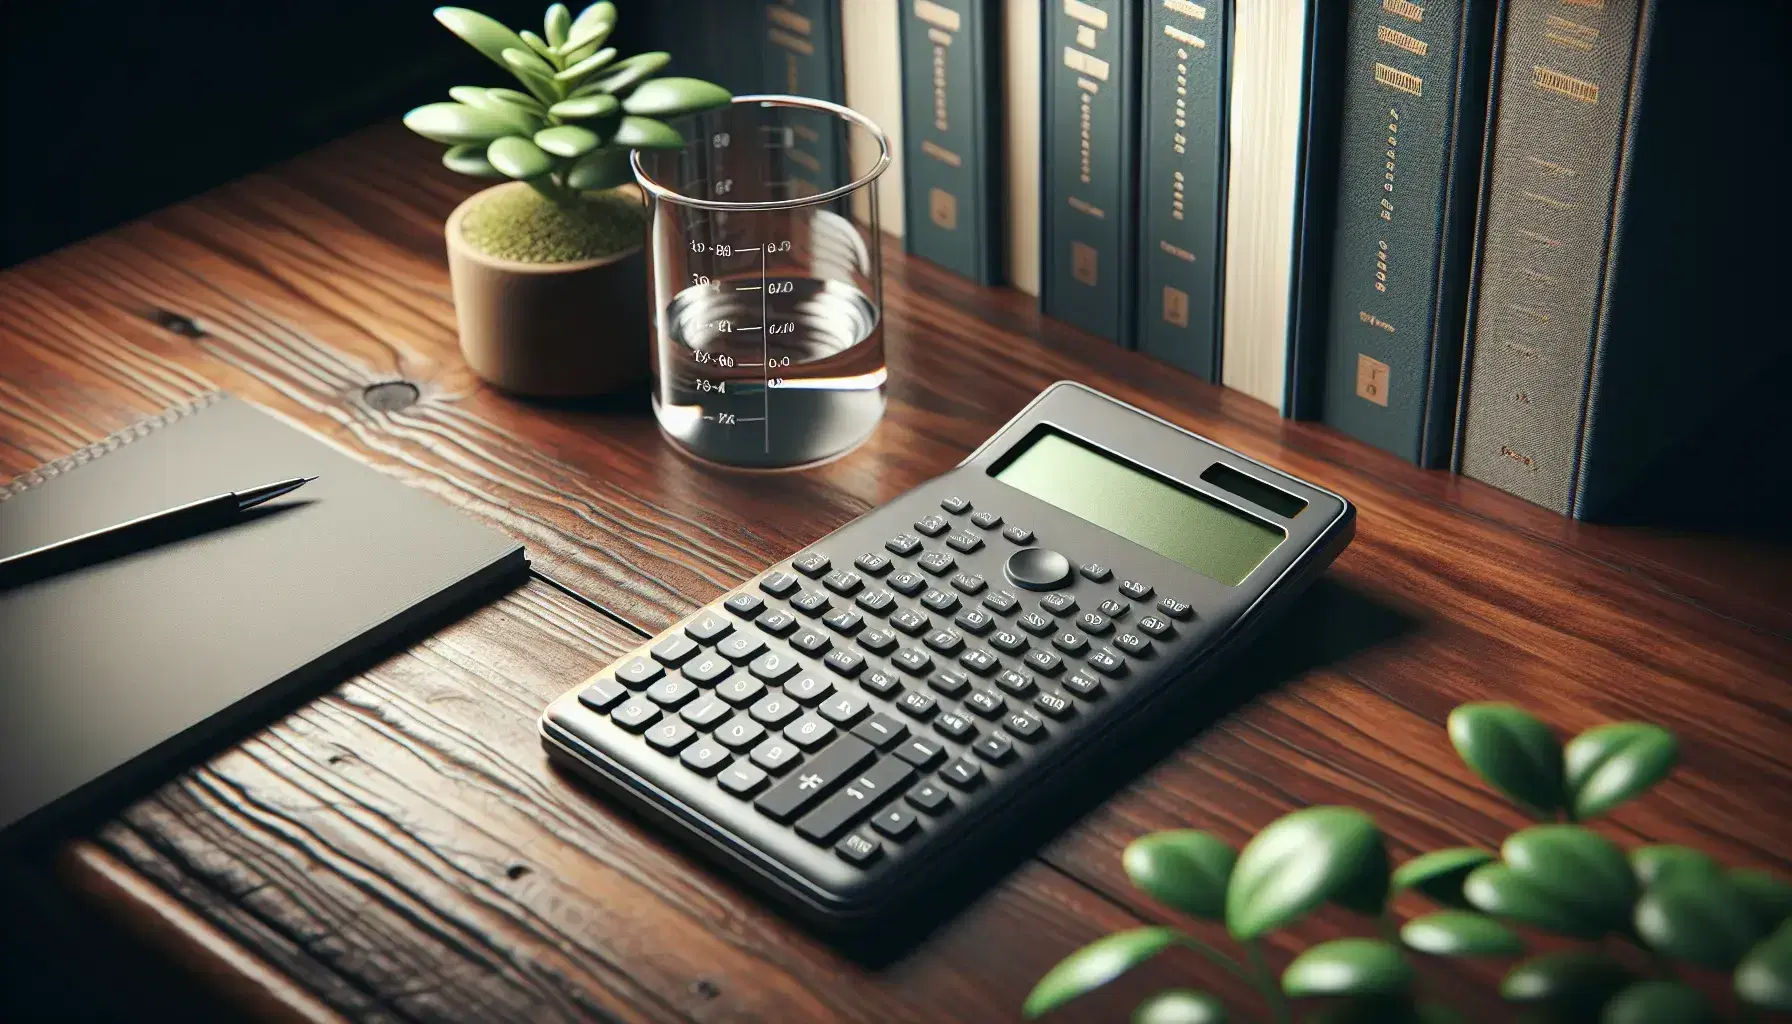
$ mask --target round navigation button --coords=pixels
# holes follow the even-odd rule
[[[1014,552],[1007,560],[1004,571],[1006,576],[1016,585],[1029,590],[1051,590],[1065,585],[1071,579],[1072,569],[1070,561],[1063,555],[1055,551],[1041,548],[1029,548]]]

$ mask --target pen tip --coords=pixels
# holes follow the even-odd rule
[[[316,475],[302,478],[302,483],[309,483],[319,478]]]

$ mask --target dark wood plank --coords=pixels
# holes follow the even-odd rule
[[[1464,699],[1515,699],[1566,731],[1618,717],[1652,717],[1686,740],[1686,767],[1655,794],[1601,825],[1620,839],[1693,842],[1728,860],[1787,871],[1791,786],[1792,551],[1780,543],[1576,524],[1461,478],[1421,470],[1040,318],[1023,295],[975,287],[886,247],[890,411],[877,436],[850,457],[803,475],[716,474],[671,452],[639,402],[536,406],[486,389],[458,361],[439,225],[466,186],[437,167],[430,147],[384,126],[0,275],[0,475],[12,475],[211,386],[237,392],[526,541],[538,565],[647,631],[661,628],[778,556],[952,465],[1050,380],[1076,378],[1346,495],[1360,506],[1359,534],[1324,590],[1263,647],[1304,657],[1255,659],[1236,674],[1262,697],[1192,739],[903,961],[870,971],[804,934],[546,767],[531,729],[535,711],[631,638],[623,628],[537,583],[341,688],[133,807],[73,857],[77,879],[129,871],[208,934],[282,973],[305,998],[344,1015],[377,1019],[548,1019],[590,1013],[621,1019],[1005,1019],[1050,962],[1099,932],[1165,914],[1125,885],[1118,850],[1150,828],[1203,826],[1235,842],[1295,806],[1346,801],[1373,811],[1400,855],[1445,844],[1494,842],[1522,821],[1459,766],[1441,734],[1444,715]],[[1235,995],[1237,984],[1193,960],[1166,962],[1090,1009],[1118,1015],[1152,985],[1183,975]],[[361,390],[395,378],[419,385],[419,403],[392,413],[368,405]],[[126,917],[169,916],[115,883],[105,899]],[[1303,941],[1350,925],[1329,916],[1299,933]]]

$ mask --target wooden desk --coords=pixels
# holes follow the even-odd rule
[[[1634,715],[1665,723],[1685,739],[1684,767],[1672,781],[1599,826],[1622,840],[1697,843],[1727,861],[1792,873],[1792,559],[1783,545],[1578,525],[1469,481],[1408,466],[1317,426],[1283,421],[1264,405],[1041,319],[1025,295],[978,288],[886,247],[890,413],[874,438],[854,455],[814,472],[768,476],[715,474],[679,457],[662,442],[642,401],[542,407],[483,388],[459,360],[440,227],[470,183],[439,168],[435,148],[388,125],[0,274],[0,480],[210,388],[223,388],[264,406],[526,542],[537,566],[601,604],[603,613],[534,582],[175,779],[69,850],[59,884],[74,886],[265,1013],[392,1020],[1005,1020],[1056,959],[1099,934],[1168,916],[1128,887],[1118,859],[1124,843],[1153,828],[1200,826],[1235,842],[1295,806],[1336,801],[1372,811],[1401,860],[1417,849],[1496,841],[1523,821],[1475,781],[1446,745],[1441,723],[1459,701],[1517,700],[1565,731]],[[895,963],[870,968],[794,927],[712,870],[549,768],[534,731],[539,708],[612,656],[785,553],[956,462],[1047,383],[1073,377],[1347,496],[1360,505],[1359,534],[1318,592],[1264,647],[1310,653],[1307,667],[1264,661],[1265,694],[1184,744]],[[1070,1015],[1115,1020],[1155,987],[1180,981],[1236,995],[1238,986],[1194,956],[1169,955]],[[369,386],[398,379],[421,389],[417,403],[388,411],[367,398]],[[1328,913],[1276,945],[1276,956],[1351,923]],[[1448,969],[1485,995],[1495,971]]]

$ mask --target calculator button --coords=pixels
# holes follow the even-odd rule
[[[1099,606],[1099,611],[1113,619],[1118,619],[1127,615],[1131,609],[1128,603],[1112,599],[1105,599]]]
[[[835,848],[836,854],[849,863],[861,867],[875,862],[882,854],[881,843],[859,833],[853,833],[840,841]]]
[[[1047,595],[1039,600],[1040,606],[1046,613],[1054,615],[1062,615],[1069,614],[1075,611],[1077,607],[1077,602],[1074,596],[1068,593],[1061,592]]]
[[[997,684],[1007,691],[1018,696],[1025,696],[1033,690],[1035,684],[1032,676],[1027,673],[1012,669],[1007,669],[998,674],[996,678]]]
[[[798,626],[795,617],[786,612],[774,609],[768,611],[755,620],[755,625],[766,632],[774,636],[781,637],[786,636]]]
[[[697,617],[685,627],[685,633],[693,640],[706,645],[713,644],[732,631],[733,625],[724,617],[714,612],[705,612]]]
[[[950,655],[960,649],[963,645],[963,636],[954,630],[946,629],[936,629],[927,633],[923,639],[927,646],[940,653]]]
[[[1140,631],[1159,639],[1168,639],[1174,637],[1174,629],[1170,622],[1164,619],[1154,615],[1142,618],[1137,625]]]
[[[1126,663],[1124,658],[1110,648],[1104,648],[1089,655],[1087,659],[1088,664],[1103,674],[1113,678],[1126,674]]]
[[[1002,714],[1006,708],[1006,702],[1002,697],[993,691],[987,690],[978,690],[970,695],[965,701],[966,706],[983,717],[992,719]]]
[[[1030,651],[1023,660],[1028,666],[1037,671],[1052,676],[1063,669],[1063,660],[1061,656],[1052,651],[1041,648]]]
[[[1098,698],[1103,694],[1104,688],[1099,678],[1083,669],[1079,668],[1066,675],[1060,682],[1065,688],[1086,699]]]
[[[784,780],[766,792],[754,805],[758,810],[779,823],[787,823],[806,807],[815,802],[833,785],[870,762],[874,756],[873,748],[854,737],[846,736],[824,750],[809,763],[804,772]],[[760,759],[760,755],[774,741],[768,741],[753,752],[752,759],[769,771],[778,771]]]
[[[959,572],[953,576],[950,582],[954,588],[967,595],[975,595],[983,591],[986,587],[986,580],[981,575]]]
[[[1090,611],[1082,614],[1075,620],[1077,625],[1089,634],[1098,635],[1104,635],[1113,629],[1112,619],[1100,612]]]
[[[1038,612],[1026,612],[1017,619],[1017,624],[1029,632],[1039,636],[1047,635],[1055,629],[1056,623],[1054,619]]]
[[[682,670],[684,677],[691,682],[706,686],[719,682],[732,674],[733,667],[726,659],[713,653],[706,653],[701,657],[686,664]]]
[[[1031,590],[1050,590],[1063,586],[1069,581],[1071,572],[1070,562],[1061,553],[1041,548],[1028,548],[1014,552],[1007,560],[1004,567],[1005,575],[1018,586]]]
[[[856,558],[853,565],[861,571],[872,576],[879,576],[888,571],[892,564],[890,559],[881,553],[873,552],[867,552]]]
[[[756,634],[742,632],[729,637],[717,646],[716,650],[729,660],[738,664],[749,661],[766,649],[766,643]]]
[[[654,646],[651,652],[655,660],[669,667],[676,667],[696,654],[701,648],[686,636],[674,634]]]
[[[784,729],[784,736],[807,750],[813,750],[818,748],[835,735],[835,727],[815,714],[806,714]]]
[[[880,628],[874,628],[861,634],[857,640],[858,645],[878,655],[884,655],[897,646],[898,642],[897,635],[891,630]]]
[[[955,698],[967,691],[970,686],[969,678],[963,674],[952,670],[943,670],[934,674],[928,681],[931,688],[945,696]]]
[[[784,688],[787,695],[804,704],[814,704],[832,692],[834,685],[832,681],[820,675],[806,674],[787,684]]]
[[[942,576],[954,570],[957,563],[951,554],[941,551],[929,551],[917,558],[917,564],[925,571],[936,576]]]
[[[1072,630],[1060,630],[1052,638],[1053,645],[1063,652],[1076,656],[1080,655],[1088,649],[1088,641],[1083,635]]]
[[[1151,655],[1153,648],[1151,641],[1143,636],[1130,632],[1118,634],[1114,639],[1114,645],[1128,654],[1138,657]]]
[[[660,665],[646,658],[636,657],[615,670],[615,677],[629,687],[638,690],[661,677],[665,673]]]
[[[765,692],[765,685],[755,678],[741,677],[729,681],[717,687],[715,694],[736,707],[744,706],[752,702]]]
[[[905,596],[912,596],[927,587],[927,582],[925,578],[913,572],[904,571],[892,575],[887,581],[891,588]]]
[[[1008,714],[1003,721],[1003,728],[1010,734],[1025,741],[1034,742],[1044,738],[1046,731],[1043,721],[1027,712],[1017,711]]]
[[[945,748],[940,744],[926,737],[916,736],[908,739],[900,744],[895,751],[896,755],[921,770],[928,769],[945,758]]]
[[[804,653],[817,656],[831,648],[832,640],[824,633],[811,627],[806,627],[790,638],[789,642],[791,646]]]
[[[759,584],[761,590],[769,595],[782,598],[798,588],[800,584],[800,579],[792,573],[777,571],[766,576]]]
[[[982,603],[985,607],[998,614],[1008,614],[1014,611],[1019,605],[1019,599],[1012,593],[1005,590],[995,590],[984,597]]]
[[[581,691],[578,698],[580,703],[596,712],[603,713],[627,696],[628,690],[612,678],[606,677],[595,681]]]
[[[947,536],[946,541],[947,545],[962,553],[972,553],[983,547],[983,540],[974,534],[963,531],[955,531]]]
[[[615,708],[611,713],[611,720],[624,730],[635,733],[641,733],[660,717],[660,709],[651,702],[636,694]]]
[[[973,608],[964,610],[957,615],[954,621],[959,627],[974,635],[982,635],[992,628],[995,620],[990,614],[982,610]]]
[[[807,590],[789,599],[790,605],[798,611],[811,617],[818,617],[831,607],[831,600],[825,592],[817,590]]]
[[[1136,601],[1143,601],[1149,599],[1154,594],[1154,588],[1149,584],[1128,579],[1121,582],[1117,587],[1124,596]]]
[[[890,621],[891,625],[901,631],[910,635],[919,635],[927,630],[932,622],[924,615],[911,609],[906,609],[891,616]]]
[[[835,593],[845,596],[851,596],[863,587],[863,578],[855,573],[843,570],[834,570],[826,575],[823,579],[824,586]]]
[[[914,834],[919,829],[918,818],[913,810],[905,806],[896,805],[879,812],[872,820],[871,824],[874,830],[888,838],[900,842]]]
[[[865,591],[858,596],[855,603],[861,608],[874,615],[884,615],[895,605],[895,597],[887,590],[878,588]]]
[[[668,719],[661,719],[643,734],[647,739],[647,745],[662,753],[676,753],[684,748],[686,743],[697,739],[697,731],[684,721],[675,717],[668,717]]]
[[[714,739],[733,750],[742,751],[756,743],[764,736],[766,731],[762,725],[749,719],[739,718],[723,725],[714,731]]]
[[[1064,694],[1051,691],[1041,691],[1034,700],[1034,706],[1050,717],[1060,719],[1068,718],[1075,713],[1075,706],[1073,701]]]
[[[827,698],[817,709],[824,717],[841,727],[849,727],[869,710],[869,702],[857,694],[843,691]]]
[[[983,775],[981,766],[968,758],[960,757],[941,770],[940,776],[953,786],[962,790],[973,790],[981,783]]]
[[[727,719],[732,713],[732,709],[723,701],[711,695],[705,695],[685,706],[679,716],[699,729],[708,729],[718,723]]]
[[[774,775],[781,774],[801,759],[801,753],[795,744],[777,737],[773,737],[766,740],[753,750],[750,756],[752,762]]]
[[[840,648],[829,652],[823,659],[823,663],[835,673],[849,678],[864,670],[866,663],[865,658],[856,651]]]
[[[801,712],[801,708],[794,699],[781,693],[768,693],[753,705],[749,712],[752,718],[771,728],[777,728],[790,720]]]
[[[933,713],[937,706],[936,699],[929,694],[915,690],[905,692],[896,703],[898,708],[905,713],[918,718],[924,718]]]
[[[973,751],[982,759],[992,764],[1002,764],[1013,756],[1013,743],[1008,737],[998,733],[991,733],[977,740],[972,746]]]
[[[907,735],[907,725],[884,712],[877,712],[851,730],[854,735],[882,749],[887,749]]]
[[[941,508],[953,514],[962,514],[970,510],[972,506],[970,501],[960,496],[953,495],[945,498],[940,502]]]
[[[1002,652],[1012,654],[1025,650],[1028,646],[1026,639],[1020,635],[1007,630],[997,630],[989,636],[990,643]]]
[[[1034,533],[1029,529],[1016,525],[1010,525],[1002,531],[1003,537],[1013,543],[1022,545],[1029,544],[1034,540]]]
[[[927,781],[912,788],[905,797],[906,802],[931,815],[937,815],[951,808],[951,797],[948,791],[933,782]]]
[[[819,552],[810,552],[793,560],[793,567],[810,578],[818,578],[829,571],[831,564],[830,559],[825,555]]]
[[[679,708],[696,696],[699,692],[696,686],[689,681],[674,676],[670,676],[655,683],[645,691],[649,699],[670,710]]]
[[[762,680],[773,683],[781,682],[802,668],[799,659],[773,651],[768,651],[757,658],[749,666],[749,673]]]
[[[921,547],[922,542],[920,538],[914,534],[902,533],[886,541],[884,545],[887,550],[899,556],[908,556]]]
[[[744,798],[750,796],[766,784],[768,777],[765,771],[749,763],[736,763],[718,775],[718,783],[723,790],[737,797]]]
[[[991,651],[979,648],[966,651],[959,659],[960,663],[977,674],[987,676],[997,668],[1000,663],[997,657]]]
[[[951,592],[934,589],[929,589],[920,599],[923,605],[936,612],[943,614],[949,614],[959,607],[959,598]]]
[[[977,729],[974,721],[960,713],[947,711],[940,714],[933,724],[934,729],[952,740],[963,741],[976,734]]]
[[[1086,578],[1093,582],[1100,583],[1106,582],[1112,578],[1112,573],[1110,568],[1104,564],[1096,562],[1090,562],[1080,567],[1079,572]]]
[[[733,759],[719,744],[707,741],[688,746],[680,756],[680,761],[687,767],[705,776],[712,775],[719,771]]]
[[[926,652],[913,648],[902,648],[890,659],[901,668],[914,675],[923,675],[930,671],[933,665],[932,659]]]
[[[1192,616],[1192,606],[1187,602],[1167,597],[1159,600],[1156,607],[1158,611],[1174,619],[1185,620]]]
[[[847,779],[838,792],[798,822],[796,832],[812,842],[827,843],[852,825],[878,803],[900,791],[914,776],[914,769],[904,761],[892,757],[879,761],[867,770]]]
[[[982,530],[991,530],[1000,527],[1003,521],[1000,514],[985,510],[987,511],[978,512],[971,516],[971,522]]]
[[[848,609],[837,609],[823,618],[823,622],[832,630],[847,636],[851,636],[863,626],[863,617]]]
[[[724,602],[724,607],[732,613],[740,617],[750,619],[759,614],[765,607],[763,599],[749,592],[741,592],[733,595]]]
[[[882,696],[889,697],[901,690],[901,682],[899,678],[892,674],[879,669],[872,669],[859,679],[860,687]]]
[[[946,517],[936,513],[925,516],[914,523],[914,528],[921,533],[929,537],[935,537],[947,531],[951,526],[951,522]]]

